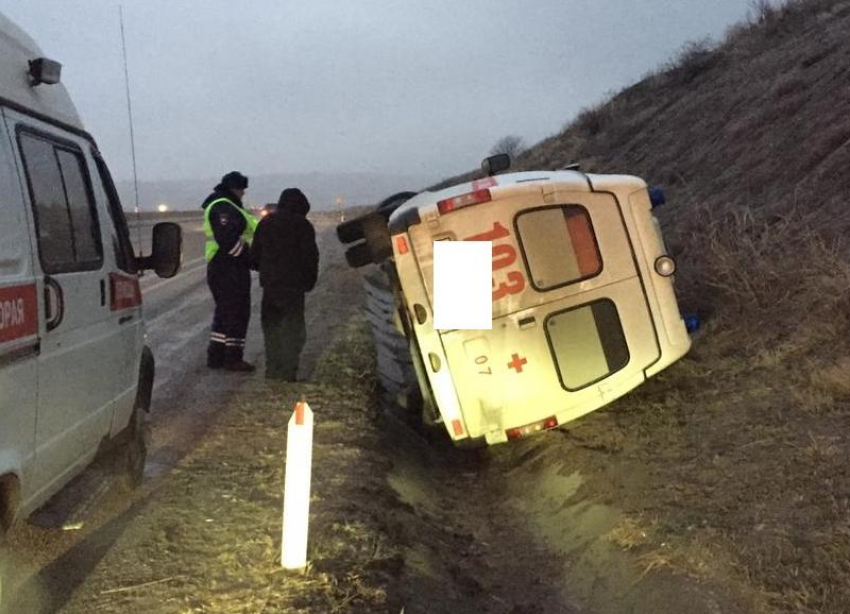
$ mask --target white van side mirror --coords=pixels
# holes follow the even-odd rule
[[[170,278],[177,274],[182,263],[182,229],[177,223],[169,222],[160,222],[153,227],[152,246],[152,252],[150,256],[137,258],[140,270],[147,270],[152,269],[159,277]]]

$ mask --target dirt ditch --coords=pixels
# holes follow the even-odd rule
[[[695,372],[687,361],[679,372],[646,384],[643,391],[561,430],[516,443],[473,452],[451,449],[442,433],[416,431],[394,416],[378,411],[374,356],[368,323],[360,310],[361,276],[344,266],[330,218],[319,225],[324,258],[319,285],[308,303],[310,341],[304,359],[311,376],[308,383],[268,385],[261,377],[226,376],[215,385],[204,370],[192,374],[197,385],[170,412],[193,412],[205,419],[192,444],[171,459],[132,496],[107,497],[108,505],[84,511],[85,530],[69,532],[26,525],[15,539],[21,552],[15,612],[109,613],[324,613],[461,614],[465,613],[528,614],[602,612],[668,612],[721,613],[773,611],[770,601],[748,575],[728,536],[706,516],[712,494],[728,508],[732,505],[717,479],[716,463],[709,473],[692,471],[708,442],[692,442],[683,424],[700,420],[695,413],[677,417],[678,390]],[[316,414],[309,566],[305,574],[285,574],[279,566],[282,492],[286,427],[295,401],[303,394]],[[53,540],[53,558],[38,561],[27,555],[27,541]]]

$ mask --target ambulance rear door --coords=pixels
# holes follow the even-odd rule
[[[558,415],[575,417],[600,406],[644,378],[643,370],[659,359],[660,350],[620,206],[612,194],[576,190],[544,182],[497,192],[487,208],[462,210],[451,215],[469,214],[475,229],[455,218],[458,225],[469,228],[458,239],[493,241],[493,327],[491,331],[443,331],[442,340],[454,378],[469,433],[473,436],[491,431],[510,429]]]

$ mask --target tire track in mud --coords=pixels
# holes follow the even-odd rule
[[[503,490],[490,473],[491,458],[488,450],[468,451],[454,449],[442,433],[428,433],[424,436],[389,417],[388,433],[393,442],[388,448],[393,467],[389,475],[389,483],[401,501],[410,506],[413,516],[407,539],[401,539],[405,548],[405,574],[402,591],[407,604],[405,612],[409,614],[548,614],[579,614],[584,611],[570,596],[563,575],[563,559],[545,549],[532,535],[524,519],[505,506]]]

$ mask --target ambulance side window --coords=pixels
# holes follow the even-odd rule
[[[116,233],[113,247],[118,268],[125,272],[133,274],[138,272],[133,248],[127,223],[119,197],[110,173],[104,161],[96,151],[92,151],[99,175],[108,203],[109,214]]]
[[[596,276],[602,271],[602,260],[590,217],[587,209],[579,205],[559,205],[532,210],[518,214],[516,221],[518,235],[533,286],[537,291],[547,291]]]
[[[81,152],[69,144],[55,142],[45,137],[20,131],[18,138],[36,221],[39,252],[43,270],[47,273],[57,273],[98,269],[102,264],[102,245],[95,207],[86,166]]]

